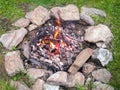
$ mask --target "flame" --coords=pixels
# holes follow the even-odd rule
[[[57,19],[56,22],[58,27],[55,31],[54,35],[54,39],[56,39],[60,32],[60,29],[61,23],[60,19]]]
[[[59,54],[61,49],[60,50],[61,46],[63,48],[67,46],[66,42],[64,41],[61,35],[61,23],[60,19],[57,19],[56,22],[57,25],[54,31],[53,38],[51,38],[48,36],[47,36],[41,40],[42,41],[38,44],[45,45],[47,44],[48,46],[49,44],[49,48],[52,48],[54,51],[55,49],[54,54]],[[70,50],[73,50],[72,46],[68,46]],[[58,39],[61,41],[56,40]],[[69,38],[68,37],[68,39],[69,39]]]
[[[61,30],[57,29],[54,34],[54,39],[56,39],[60,32],[60,31]]]
[[[50,46],[51,48],[55,48],[55,47],[54,43],[50,41]]]

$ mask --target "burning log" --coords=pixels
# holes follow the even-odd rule
[[[76,59],[69,69],[68,68],[68,72],[73,74],[77,73],[77,72],[89,58],[92,54],[93,52],[93,50],[89,48],[87,48],[85,49],[79,53],[77,57],[76,58]]]

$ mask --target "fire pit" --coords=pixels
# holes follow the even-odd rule
[[[54,71],[63,70],[67,70],[69,67],[73,62],[78,54],[81,50],[82,49],[80,45],[82,42],[82,36],[83,36],[76,28],[76,24],[80,22],[76,21],[68,21],[66,22],[59,19],[52,18],[47,21],[46,22],[46,23],[34,30],[35,34],[30,40],[30,60],[36,60],[41,63],[42,67],[42,68],[46,68],[50,69]]]
[[[33,85],[34,90],[43,90],[41,89],[36,89],[39,82],[40,84],[41,88],[45,82],[47,83],[43,86],[45,87],[59,88],[59,86],[70,87],[75,87],[76,84],[83,85],[87,86],[90,80],[95,84],[96,80],[102,83],[99,84],[106,83],[108,83],[111,77],[111,76],[110,72],[105,69],[104,66],[105,66],[110,62],[108,61],[112,61],[112,53],[107,49],[111,49],[108,46],[112,40],[113,36],[110,29],[105,25],[101,24],[93,26],[94,25],[94,21],[93,20],[89,15],[95,14],[99,15],[106,16],[106,14],[104,11],[93,8],[82,7],[81,9],[81,13],[80,14],[78,8],[74,5],[68,5],[64,7],[54,7],[49,11],[45,8],[41,6],[39,6],[32,11],[27,13],[25,17],[20,19],[11,25],[13,25],[19,27],[20,27],[20,29],[12,31],[6,33],[1,36],[0,41],[6,49],[13,50],[13,47],[17,47],[17,51],[13,51],[9,52],[5,55],[5,68],[9,76],[13,76],[14,75],[20,71],[27,71],[27,73],[26,74],[33,78],[35,81],[36,79],[35,85]],[[54,85],[58,85],[56,86],[51,86],[51,84]],[[111,87],[108,84],[107,87]]]

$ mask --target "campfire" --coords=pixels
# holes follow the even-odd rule
[[[67,70],[74,60],[77,54],[81,51],[80,44],[82,40],[80,35],[78,34],[80,33],[75,33],[75,25],[79,22],[75,21],[66,21],[68,22],[63,21],[60,19],[51,18],[43,25],[35,30],[36,32],[34,37],[32,39],[31,37],[30,45],[31,49],[30,53],[30,58],[36,60],[44,65],[45,68],[52,69],[54,71],[63,70]]]
[[[6,49],[13,50],[13,47],[17,46],[16,47],[15,51],[9,51],[5,56],[5,68],[9,76],[13,76],[19,72],[17,71],[27,71],[26,74],[33,78],[35,81],[35,86],[37,85],[43,88],[43,84],[40,86],[40,82],[43,83],[45,82],[44,87],[46,84],[53,85],[57,85],[57,88],[61,87],[67,87],[69,90],[69,87],[76,87],[77,84],[82,86],[86,86],[89,80],[95,83],[98,81],[104,84],[109,82],[111,76],[110,72],[105,69],[105,67],[111,60],[112,62],[112,53],[108,50],[111,49],[109,46],[113,38],[113,35],[110,30],[109,27],[103,24],[94,25],[94,21],[88,14],[91,12],[96,14],[98,10],[98,15],[102,15],[99,13],[103,12],[103,15],[106,16],[106,14],[102,11],[97,9],[82,7],[82,10],[80,14],[78,7],[74,5],[66,5],[68,6],[60,7],[54,7],[49,10],[51,11],[49,11],[45,8],[41,6],[39,6],[32,11],[27,13],[25,17],[27,18],[22,18],[12,24],[21,28],[17,30],[13,30],[4,34],[0,37],[0,41]],[[41,89],[33,89],[36,90],[43,90]]]

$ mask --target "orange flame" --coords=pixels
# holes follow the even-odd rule
[[[51,48],[55,48],[55,46],[53,42],[50,42],[50,46]]]
[[[57,19],[56,22],[58,27],[54,34],[54,39],[56,39],[60,32],[60,29],[61,23],[60,19]]]
[[[60,32],[60,31],[61,30],[57,29],[54,34],[54,39],[56,39]]]

